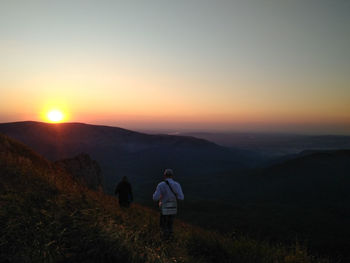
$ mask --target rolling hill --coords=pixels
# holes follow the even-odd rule
[[[134,187],[136,200],[149,199],[157,183],[161,179],[164,169],[170,167],[174,169],[178,179],[186,182],[189,192],[200,192],[196,183],[199,179],[210,178],[212,174],[227,171],[237,170],[253,166],[261,161],[259,156],[248,151],[232,150],[215,144],[206,140],[183,136],[159,135],[150,135],[114,127],[92,125],[77,123],[52,124],[35,122],[0,123],[0,132],[18,140],[29,146],[50,160],[54,161],[75,156],[82,153],[86,153],[99,162],[104,180],[105,192],[112,193],[116,184],[124,175],[128,176]]]
[[[175,240],[171,243],[163,243],[159,237],[158,220],[158,213],[136,204],[132,208],[125,210],[119,208],[115,199],[102,193],[91,190],[57,164],[47,160],[26,146],[1,134],[0,136],[0,262],[129,262],[136,263],[171,262],[244,262],[248,263],[252,262],[313,263],[326,263],[331,261],[309,255],[304,248],[297,244],[291,247],[270,244],[243,237],[228,235],[224,236],[213,232],[206,231],[179,221],[175,225]]]
[[[330,151],[306,151],[295,156],[263,168],[244,171],[240,174],[220,174],[215,177],[215,183],[218,190],[216,199],[212,199],[203,206],[200,202],[193,204],[188,204],[186,219],[203,226],[209,226],[224,231],[228,231],[234,227],[257,238],[275,240],[287,243],[296,239],[307,243],[308,247],[314,251],[337,258],[341,262],[349,262],[350,254],[348,250],[350,231],[349,223],[350,219],[350,150],[334,150]]]
[[[0,130],[24,142],[52,160],[72,157],[82,152],[88,153],[100,164],[105,180],[104,184],[107,193],[112,191],[117,180],[123,175],[129,176],[138,202],[152,207],[151,195],[165,167],[173,167],[185,193],[186,199],[181,206],[180,218],[199,226],[216,229],[226,233],[238,233],[251,236],[261,241],[278,242],[293,244],[296,239],[307,244],[312,251],[336,258],[340,262],[347,262],[350,257],[348,251],[350,231],[348,224],[350,217],[350,198],[348,189],[350,169],[350,159],[349,150],[318,151],[305,151],[299,154],[288,156],[261,168],[251,168],[262,160],[253,153],[238,150],[233,151],[210,142],[190,137],[162,135],[148,135],[117,128],[73,123],[56,125],[32,122],[0,124]]]

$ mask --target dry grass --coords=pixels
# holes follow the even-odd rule
[[[58,170],[52,164],[22,145],[0,134],[0,262],[161,262],[267,262],[304,263],[329,261],[308,255],[306,250],[297,245],[289,248],[282,246],[272,245],[247,238],[239,238],[227,237],[192,226],[179,221],[175,221],[175,240],[170,243],[163,243],[160,238],[158,224],[158,214],[150,209],[135,204],[129,209],[120,209],[115,198],[90,190],[74,181],[70,175]]]

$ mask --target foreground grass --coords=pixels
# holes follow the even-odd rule
[[[0,134],[0,262],[157,262],[262,262],[284,262],[288,263],[297,262],[328,262],[327,260],[310,256],[305,249],[297,245],[290,247],[279,245],[273,245],[247,238],[238,238],[222,235],[192,226],[179,221],[175,221],[175,240],[171,243],[162,242],[159,235],[158,220],[158,214],[150,209],[134,204],[130,209],[124,210],[119,208],[115,198],[90,190],[78,184],[67,174],[59,170],[52,164],[25,147]]]

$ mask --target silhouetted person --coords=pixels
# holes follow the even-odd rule
[[[184,200],[184,195],[182,191],[181,187],[179,183],[173,180],[174,174],[171,169],[166,169],[164,173],[164,181],[158,184],[157,188],[153,195],[153,201],[159,201],[160,213],[161,211],[160,218],[160,225],[161,235],[164,240],[169,240],[173,235],[173,224],[175,216],[177,213],[177,200]]]
[[[124,176],[121,182],[119,182],[115,190],[115,195],[117,195],[119,200],[119,204],[121,207],[125,207],[128,208],[133,200],[133,197],[131,185],[128,181],[126,176]]]

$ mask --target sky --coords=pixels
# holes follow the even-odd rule
[[[52,108],[62,111],[67,122],[81,122],[117,126],[139,130],[165,129],[170,130],[241,131],[331,134],[350,134],[350,1],[296,0],[272,0],[208,1],[204,0],[118,1],[71,1],[0,0],[0,122],[22,121],[26,120],[47,121],[45,117]]]

